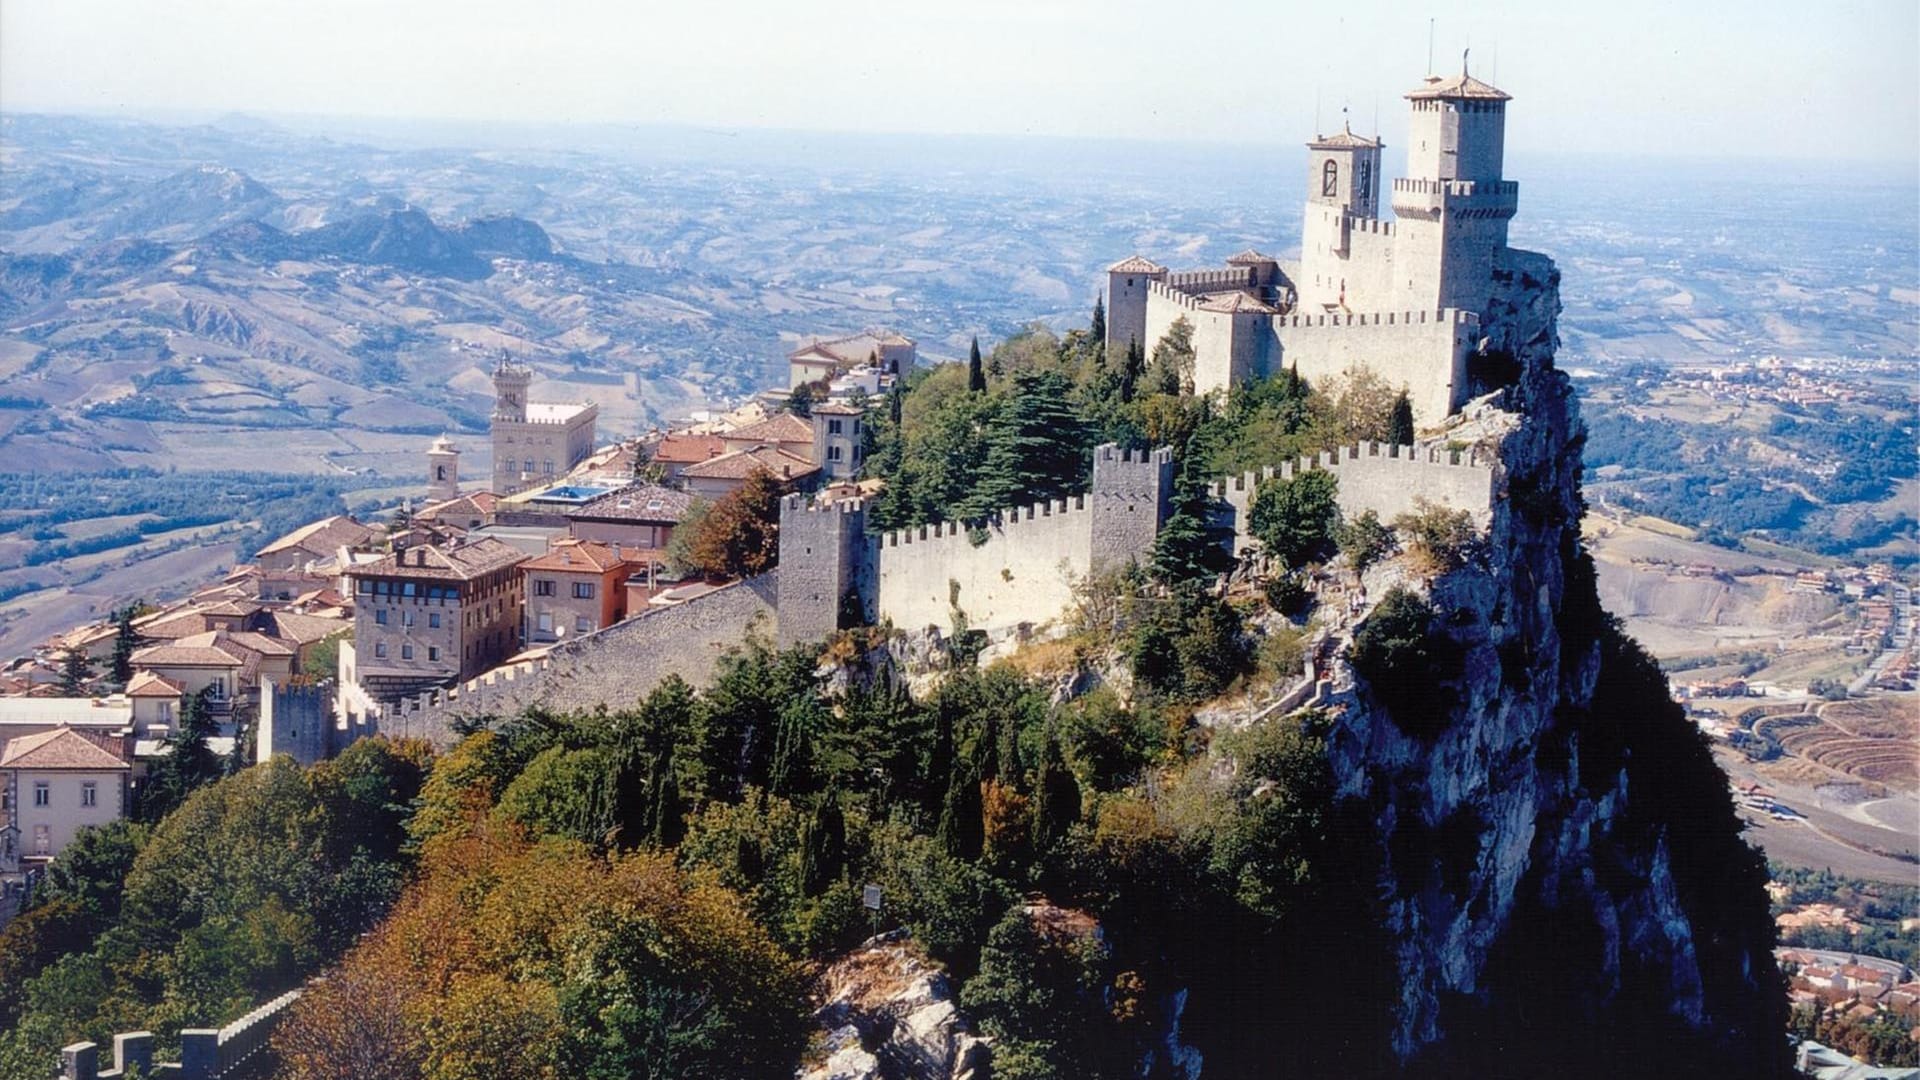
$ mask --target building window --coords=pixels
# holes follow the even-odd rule
[[[376,642],[374,648],[374,654],[376,658],[385,658],[387,655],[387,646],[385,642]]]
[[[574,582],[573,587],[573,598],[578,599],[593,599],[595,595],[595,582]]]
[[[537,627],[540,632],[545,633],[551,633],[553,628],[553,617],[551,612],[540,612],[537,617]]]
[[[428,657],[429,661],[438,661],[440,658],[440,651],[438,647],[428,646]]]
[[[48,782],[42,781],[34,782],[33,805],[37,807],[46,807],[50,805],[50,788]]]
[[[401,647],[401,657],[404,661],[413,659],[413,646],[410,644],[403,643]]]
[[[576,616],[575,625],[576,632],[584,633],[592,631],[592,622],[587,616]]]
[[[842,448],[838,446],[831,446],[827,448],[827,459],[830,461],[839,461],[842,457]]]
[[[524,474],[530,474],[534,472],[534,461],[531,459],[526,459],[522,462]]]
[[[842,434],[842,421],[835,419],[828,420],[828,430],[830,434]]]
[[[442,624],[442,618],[441,614],[437,612],[429,613],[428,620],[429,628],[439,629]]]
[[[555,595],[555,588],[556,582],[551,579],[534,579],[534,595],[541,597],[550,597]]]
[[[415,620],[413,611],[408,610],[401,613],[401,617],[402,625],[407,626],[412,626]]]
[[[1322,197],[1335,197],[1337,190],[1337,183],[1338,165],[1334,160],[1328,160],[1323,164],[1322,177]]]
[[[389,612],[385,609],[376,609],[374,613],[376,624],[384,626],[388,624],[389,620]]]
[[[543,470],[545,474],[550,475],[554,474],[554,463],[550,460],[543,461]]]
[[[97,805],[97,784],[93,782],[83,782],[81,790],[81,807],[93,807]]]

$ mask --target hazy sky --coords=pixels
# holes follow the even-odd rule
[[[1920,161],[1920,1],[1698,3],[1679,0],[1280,3],[1227,0],[1073,3],[1058,0],[569,2],[565,0],[230,0],[0,0],[0,111],[145,112],[171,110],[549,122],[631,122],[885,132],[1031,134],[1299,143],[1311,127],[1337,128],[1341,103],[1351,103],[1357,131],[1372,128],[1376,107],[1390,144],[1403,128],[1401,95],[1427,71],[1429,15],[1438,19],[1434,67],[1451,74],[1470,43],[1474,70],[1516,95],[1508,140],[1531,151]]]

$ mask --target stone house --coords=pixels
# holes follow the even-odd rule
[[[59,854],[82,827],[108,824],[125,816],[131,767],[123,750],[107,748],[121,745],[119,740],[89,736],[65,726],[50,731],[9,739],[0,753],[0,830],[0,871],[18,872],[22,860],[45,861]]]
[[[556,543],[547,554],[521,564],[526,601],[524,639],[528,645],[546,644],[593,632],[619,621],[627,615],[626,584],[632,568],[617,548],[597,543],[571,540]]]
[[[336,515],[300,527],[268,544],[256,554],[256,563],[265,572],[301,572],[314,562],[331,564],[341,546],[351,549],[367,547],[379,536],[376,530],[359,522],[348,515]]]
[[[356,598],[354,642],[341,652],[367,693],[376,700],[393,700],[476,675],[493,667],[518,650],[523,600],[519,567],[529,556],[497,538],[485,538],[453,548],[421,547],[406,549],[349,570]]]
[[[831,378],[857,366],[869,364],[888,374],[899,376],[911,373],[917,360],[917,348],[914,340],[885,329],[869,329],[858,333],[835,338],[815,339],[800,346],[788,354],[789,389]]]
[[[805,457],[771,446],[758,446],[735,451],[684,468],[679,475],[689,492],[711,500],[718,499],[741,487],[754,472],[763,470],[774,476],[785,490],[810,490],[821,473],[820,468]]]
[[[185,692],[183,685],[151,671],[137,671],[124,692],[132,705],[131,721],[136,734],[145,735],[157,726],[170,729],[175,725]]]
[[[865,409],[842,402],[826,402],[813,407],[810,428],[812,437],[809,452],[810,459],[821,468],[828,480],[844,480],[855,476],[863,466]]]
[[[814,427],[808,420],[789,413],[780,413],[761,422],[718,435],[728,452],[767,447],[784,451],[798,458],[817,461],[812,457],[816,441]]]

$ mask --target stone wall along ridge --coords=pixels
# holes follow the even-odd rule
[[[1482,528],[1489,523],[1495,498],[1498,469],[1496,461],[1482,459],[1476,451],[1449,450],[1437,445],[1421,447],[1364,442],[1347,447],[1218,481],[1212,487],[1213,497],[1231,508],[1235,554],[1243,551],[1253,542],[1248,530],[1252,503],[1260,483],[1275,479],[1287,480],[1311,470],[1332,472],[1338,480],[1337,501],[1342,515],[1351,518],[1371,510],[1386,524],[1402,514],[1416,512],[1421,501],[1471,513]]]

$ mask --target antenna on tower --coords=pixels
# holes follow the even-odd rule
[[[1468,57],[1470,53],[1470,48],[1463,49],[1462,66],[1462,74],[1464,78],[1468,73]]]
[[[1315,121],[1314,128],[1316,139],[1320,136],[1322,132],[1320,120],[1321,118],[1321,103],[1320,90],[1316,86],[1315,97]]]

